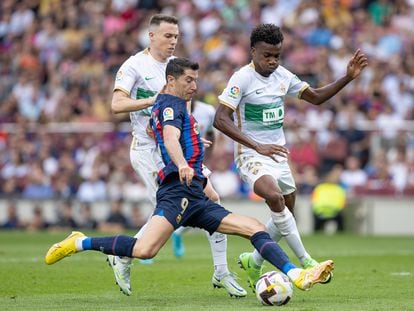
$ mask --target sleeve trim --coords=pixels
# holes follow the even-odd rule
[[[305,83],[299,91],[298,94],[298,98],[301,99],[302,94],[306,89],[310,87],[311,86],[307,83]]]
[[[222,100],[219,100],[220,104],[222,104],[227,107],[233,110],[234,111],[237,109],[233,107],[233,106],[226,102]]]
[[[121,91],[127,95],[130,96],[130,92],[123,88],[119,86],[116,86],[113,91],[114,92],[118,90]]]

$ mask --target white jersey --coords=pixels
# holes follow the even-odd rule
[[[166,83],[165,73],[167,64],[172,57],[164,63],[159,62],[153,58],[147,49],[146,49],[130,57],[124,62],[118,71],[116,77],[114,90],[120,90],[126,92],[133,99],[139,99],[151,97],[161,90]],[[140,111],[130,112],[130,117],[133,130],[132,135],[133,133],[134,138],[140,145],[147,144],[155,145],[155,141],[147,136],[146,132],[146,128],[148,124],[152,107],[149,107]]]
[[[272,144],[285,145],[286,142],[283,130],[284,114],[284,95],[300,97],[302,92],[309,86],[308,83],[302,81],[295,75],[282,66],[278,66],[277,70],[268,77],[264,77],[255,71],[253,63],[250,63],[233,74],[223,92],[219,97],[220,103],[225,105],[234,110],[234,124],[241,130],[243,134],[261,144]],[[237,143],[235,150],[235,159],[241,154],[258,155],[254,150]]]
[[[213,130],[213,125],[215,114],[215,109],[213,106],[200,101],[195,101],[194,106],[192,113],[197,122],[199,131],[201,136],[204,137],[206,133]]]

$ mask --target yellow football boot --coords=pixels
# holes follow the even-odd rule
[[[305,269],[301,272],[299,276],[294,280],[293,279],[293,284],[298,288],[305,291],[310,289],[314,284],[319,283],[323,283],[331,273],[334,268],[334,264],[332,260],[328,260],[323,262],[322,262],[311,268]]]
[[[75,242],[77,238],[80,238],[85,236],[82,232],[74,231],[67,237],[67,238],[62,241],[55,244],[49,249],[45,257],[45,263],[49,265],[53,264],[61,260],[62,259],[71,255],[78,252],[76,248]]]

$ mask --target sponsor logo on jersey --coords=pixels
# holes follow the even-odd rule
[[[260,90],[256,90],[256,94],[258,95],[263,93],[265,91],[262,89],[258,89]]]
[[[173,108],[169,107],[168,107],[164,109],[163,113],[163,117],[164,121],[173,120],[174,120],[174,112]]]
[[[156,77],[151,77],[147,76],[143,78],[146,80],[146,81],[154,79]]]
[[[237,86],[232,86],[229,91],[229,96],[233,98],[237,98],[240,92],[240,88]]]

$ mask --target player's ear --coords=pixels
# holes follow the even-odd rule
[[[255,56],[256,52],[256,48],[255,47],[251,47],[250,53],[251,53],[252,58]]]
[[[149,31],[149,33],[148,33],[150,41],[153,41],[155,36],[155,32],[153,31]]]
[[[175,81],[175,77],[171,75],[167,75],[166,80],[167,80],[167,84],[170,84],[174,82]]]

